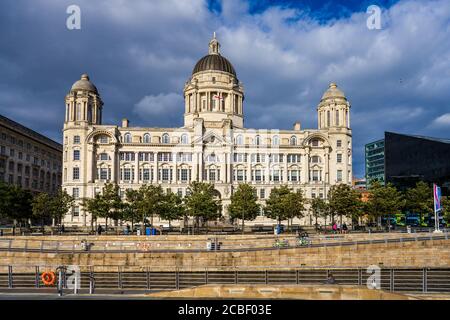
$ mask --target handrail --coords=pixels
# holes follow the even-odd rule
[[[122,241],[118,240],[110,241],[94,241],[94,247],[87,251],[83,250],[79,242],[72,240],[41,240],[35,241],[41,246],[30,244],[29,240],[0,239],[0,247],[0,251],[46,252],[47,253],[81,253],[86,252],[97,253],[144,252],[210,252],[205,245],[205,240],[195,246],[191,245],[193,241],[186,242],[176,241],[179,246],[169,247],[166,241],[154,241],[146,239],[142,241]],[[448,232],[440,234],[435,234],[431,233],[420,236],[416,234],[406,237],[393,237],[389,238],[386,234],[382,240],[377,237],[368,237],[368,239],[339,239],[342,241],[321,241],[322,239],[312,237],[312,243],[307,245],[297,245],[296,243],[281,247],[274,247],[273,242],[276,238],[269,239],[266,243],[263,242],[254,244],[251,242],[243,246],[246,241],[230,241],[224,239],[220,250],[211,252],[244,251],[275,250],[282,250],[298,248],[311,248],[337,246],[370,245],[381,243],[389,243],[417,241],[448,240]],[[14,242],[25,242],[25,246],[13,246]],[[181,244],[185,244],[185,248],[180,248]],[[53,248],[47,244],[55,244]],[[1,245],[7,242],[7,246]]]

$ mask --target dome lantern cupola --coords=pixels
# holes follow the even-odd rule
[[[184,89],[185,103],[185,126],[190,127],[194,125],[194,118],[201,118],[209,125],[213,123],[216,127],[219,122],[231,123],[233,127],[243,128],[243,108],[244,92],[242,84],[238,81],[235,69],[228,59],[223,56],[220,51],[221,46],[214,31],[213,36],[208,45],[208,54],[202,57],[196,64],[192,71],[192,75],[187,81]]]
[[[65,100],[66,104],[65,121],[66,124],[101,124],[102,118],[102,109],[103,103],[96,87],[90,80],[89,75],[85,73],[81,75],[80,79],[73,84],[68,95],[67,95]]]
[[[326,129],[332,127],[339,127],[350,128],[350,118],[349,114],[350,104],[347,99],[343,91],[339,89],[336,83],[332,82],[324,93],[319,104],[317,108],[318,114],[318,129]]]
[[[226,72],[232,74],[236,79],[236,73],[234,68],[230,61],[221,55],[220,50],[221,45],[217,39],[214,31],[213,37],[209,43],[208,55],[201,58],[196,64],[191,74],[195,74],[199,72],[206,71],[219,71]]]

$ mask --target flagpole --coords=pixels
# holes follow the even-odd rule
[[[435,228],[434,233],[439,233],[443,232],[439,229],[439,221],[438,212],[440,208],[440,197],[439,187],[435,184],[433,184],[433,194],[434,204],[435,222]],[[438,207],[439,205],[439,208],[436,207]]]

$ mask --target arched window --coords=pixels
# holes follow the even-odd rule
[[[254,142],[256,146],[257,144],[257,146],[261,145],[261,138],[258,134],[255,138]]]
[[[319,145],[319,139],[312,139],[310,143],[310,145],[314,147],[318,147]]]
[[[311,161],[309,162],[314,163],[321,163],[321,158],[318,156],[316,155],[311,157]]]
[[[151,141],[151,139],[150,134],[146,133],[145,133],[143,137],[143,143],[150,143]]]
[[[189,139],[187,134],[182,134],[181,139],[181,144],[187,144],[189,143]]]
[[[106,135],[99,135],[97,138],[97,143],[109,143],[109,137]]]
[[[273,137],[272,141],[272,145],[278,145],[280,144],[279,135],[278,137],[277,135]]]
[[[130,133],[126,133],[124,136],[124,143],[131,143],[132,141],[132,137]]]
[[[242,145],[243,143],[243,139],[242,135],[238,135],[236,138],[236,144],[238,145]]]
[[[290,139],[290,145],[293,146],[297,145],[297,140],[296,136],[292,136]]]
[[[161,142],[164,144],[169,144],[170,142],[170,138],[168,134],[166,133],[165,132],[162,136]]]

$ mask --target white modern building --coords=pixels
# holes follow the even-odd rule
[[[78,200],[72,211],[66,214],[65,225],[85,226],[90,224],[90,216],[81,205],[81,198],[90,197],[101,191],[105,182],[116,182],[123,192],[129,188],[138,188],[143,184],[158,184],[184,196],[190,181],[204,181],[213,183],[221,198],[226,217],[230,196],[239,183],[247,182],[256,188],[259,200],[263,203],[269,196],[272,188],[285,184],[295,190],[302,189],[308,198],[325,197],[331,185],[342,183],[351,185],[352,173],[352,133],[350,127],[350,105],[344,94],[333,82],[323,95],[317,107],[318,125],[317,129],[301,129],[300,123],[296,122],[291,130],[259,130],[244,128],[244,89],[233,66],[220,52],[220,45],[215,37],[209,42],[209,53],[198,61],[184,87],[185,105],[180,107],[180,115],[184,106],[184,126],[179,128],[141,127],[132,127],[125,118],[120,125],[102,123],[103,102],[97,89],[85,73],[74,84],[65,99],[64,145],[63,150],[63,187]],[[304,218],[293,223],[309,224],[311,220],[307,213]],[[253,224],[272,223],[262,215]]]

